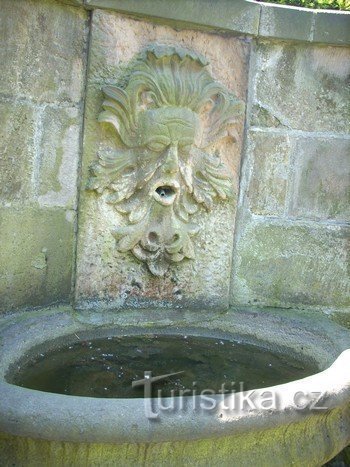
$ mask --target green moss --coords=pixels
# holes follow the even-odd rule
[[[349,410],[343,407],[324,414],[316,414],[301,422],[262,431],[249,430],[245,433],[238,433],[234,435],[195,440],[152,443],[99,444],[59,442],[19,437],[0,433],[0,456],[5,465],[13,464],[17,467],[31,467],[72,465],[77,466],[113,466],[117,465],[130,466],[173,466],[188,465],[199,466],[218,465],[222,466],[243,465],[258,465],[262,467],[288,467],[292,465],[321,465],[336,455],[344,446],[346,434],[344,430],[344,421],[349,419]]]
[[[321,307],[327,306],[335,309],[344,307],[349,304],[348,291],[348,280],[346,256],[348,230],[337,227],[318,227],[312,228],[305,226],[288,225],[278,222],[265,222],[250,225],[241,237],[237,246],[238,256],[236,263],[237,271],[233,279],[233,303],[251,303],[268,306]]]
[[[0,245],[0,309],[5,311],[22,306],[35,306],[48,304],[60,300],[67,300],[70,293],[73,256],[74,224],[66,220],[66,213],[65,209],[51,208],[42,209],[34,208],[18,209],[18,210],[2,208],[0,212],[0,229],[2,233],[2,241]]]

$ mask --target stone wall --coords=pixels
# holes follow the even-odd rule
[[[317,45],[276,43],[259,40],[252,46],[249,94],[249,108],[247,116],[244,166],[241,175],[240,204],[236,230],[231,292],[232,303],[290,307],[316,307],[330,309],[349,306],[349,270],[350,171],[349,102],[350,48]]]
[[[129,297],[137,296],[136,305],[145,304],[139,297],[155,298],[159,292],[169,301],[185,304],[188,297],[194,296],[202,303],[208,289],[222,306],[230,300],[231,304],[313,308],[328,311],[349,309],[349,237],[350,175],[349,101],[350,49],[345,46],[349,29],[345,15],[283,9],[260,10],[264,5],[251,2],[225,2],[225,8],[212,10],[211,2],[204,1],[201,19],[194,0],[186,0],[186,8],[164,9],[165,2],[139,2],[119,0],[122,13],[99,10],[99,6],[114,7],[114,0],[0,0],[1,41],[0,62],[4,71],[0,85],[0,311],[72,300],[75,281],[77,214],[77,199],[79,190],[84,208],[79,221],[80,241],[78,251],[77,299],[114,297],[114,305],[133,304]],[[136,259],[123,255],[110,267],[115,258],[113,237],[106,234],[99,239],[98,230],[107,231],[108,218],[95,202],[89,204],[85,187],[89,164],[94,159],[100,133],[96,119],[100,110],[102,95],[100,88],[105,81],[112,82],[115,73],[147,42],[162,39],[181,43],[209,56],[214,75],[247,102],[238,210],[234,229],[234,208],[230,220],[221,221],[221,207],[214,215],[211,230],[199,237],[200,263],[197,269],[185,271],[161,286]],[[127,19],[124,13],[143,14],[142,7],[158,19],[145,21]],[[298,31],[283,27],[285,14],[298,23]],[[85,85],[87,89],[84,157],[82,143]],[[239,154],[231,158],[231,168],[239,172]],[[102,244],[106,251],[101,255],[98,249]],[[215,258],[221,244],[221,258]],[[224,221],[224,229],[214,230]],[[105,269],[95,266],[105,261]],[[316,41],[342,45],[330,46]]]
[[[8,310],[16,307],[41,305],[59,301],[68,301],[71,293],[72,272],[74,267],[74,238],[77,202],[77,183],[82,122],[84,81],[86,63],[87,13],[83,10],[53,1],[1,0],[0,5],[1,36],[0,61],[2,70],[0,88],[0,310]]]

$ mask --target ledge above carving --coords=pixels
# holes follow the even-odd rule
[[[85,0],[84,5],[86,9],[101,8],[108,9],[137,17],[185,28],[209,29],[263,38],[273,38],[291,41],[330,44],[346,46],[350,44],[350,11],[325,10],[297,7],[260,2],[253,0],[194,0],[178,0],[171,2],[164,0]]]

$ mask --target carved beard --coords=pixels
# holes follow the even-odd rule
[[[191,239],[199,230],[199,226],[190,221],[190,216],[197,212],[201,203],[210,211],[215,197],[226,198],[231,190],[231,181],[219,157],[207,154],[194,147],[189,155],[191,166],[188,161],[179,160],[177,173],[172,175],[165,175],[162,169],[164,162],[164,157],[160,157],[153,162],[146,175],[139,170],[138,179],[133,194],[127,199],[115,204],[115,208],[120,212],[128,215],[129,225],[114,229],[112,233],[117,240],[117,249],[122,252],[131,251],[137,259],[147,263],[149,270],[156,276],[163,276],[171,264],[195,257],[194,247]],[[120,178],[121,185],[129,182],[129,173]]]
[[[168,269],[170,263],[179,262],[186,258],[190,259],[194,258],[194,249],[191,237],[197,233],[200,227],[189,222],[189,216],[196,212],[198,208],[181,176],[180,172],[174,177],[164,177],[161,167],[156,168],[152,177],[142,188],[137,190],[129,199],[122,203],[118,210],[128,214],[129,226],[117,228],[112,233],[118,241],[117,245],[118,251],[125,252],[131,250],[135,257],[142,261],[147,263],[149,269],[155,276],[163,276]],[[139,183],[143,185],[143,179]]]

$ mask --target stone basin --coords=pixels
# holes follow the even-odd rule
[[[227,312],[172,310],[135,310],[87,312],[77,312],[67,306],[7,315],[1,320],[0,403],[0,456],[7,465],[119,465],[233,465],[285,466],[296,465],[321,466],[350,443],[350,349],[350,333],[325,317],[309,312],[261,309],[231,309]],[[232,394],[211,396],[216,402],[210,411],[200,405],[200,396],[183,396],[182,405],[170,411],[162,410],[157,399],[152,401],[152,410],[159,415],[153,419],[146,416],[144,398],[112,399],[72,396],[42,392],[10,384],[5,380],[9,368],[35,347],[50,349],[76,333],[87,339],[128,334],[147,333],[191,335],[232,340],[254,345],[261,351],[267,350],[296,357],[315,364],[319,372],[309,377],[269,388],[257,389],[251,394],[239,392]],[[169,401],[164,399],[162,405],[167,406]],[[271,403],[271,393],[275,399]]]

